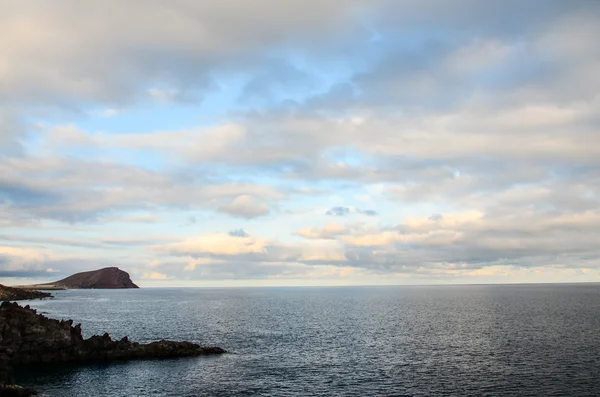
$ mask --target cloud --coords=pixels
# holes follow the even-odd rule
[[[19,273],[40,272],[45,270],[44,267],[48,253],[40,250],[16,247],[5,246],[0,248],[0,264],[3,272]]]
[[[194,258],[190,257],[187,261],[186,265],[184,266],[183,270],[188,271],[194,271],[199,266],[216,265],[225,263],[227,262],[222,260],[211,258]]]
[[[455,270],[480,269],[490,266],[516,266],[524,269],[557,262],[561,268],[576,268],[582,265],[580,261],[585,260],[588,267],[596,268],[600,266],[598,259],[600,251],[590,243],[598,237],[596,231],[600,221],[600,215],[596,210],[577,214],[561,215],[546,211],[521,211],[511,213],[487,214],[476,211],[439,214],[435,217],[409,218],[404,223],[394,226],[377,226],[355,225],[351,227],[332,225],[322,228],[305,228],[296,233],[310,239],[330,238],[343,243],[348,265],[379,271],[392,271],[415,275],[434,272],[451,276]]]
[[[228,4],[193,4],[176,0],[167,5],[159,1],[123,3],[110,1],[109,7],[112,11],[108,14],[106,9],[86,0],[75,7],[68,1],[62,1],[50,7],[42,1],[37,1],[4,7],[0,21],[0,36],[7,38],[0,48],[6,59],[2,71],[4,76],[0,99],[33,103],[77,103],[81,101],[101,101],[119,103],[134,100],[138,91],[152,87],[151,92],[190,91],[200,90],[211,85],[211,74],[220,70],[242,70],[258,63],[267,49],[292,43],[306,49],[324,49],[339,41],[340,33],[355,36],[363,34],[357,21],[351,18],[350,10],[359,2],[348,2],[344,8],[333,1],[311,1],[283,5],[276,1],[265,1],[260,4],[236,4],[235,10]],[[129,33],[126,39],[120,34],[126,26]]]
[[[27,130],[26,126],[19,116],[19,109],[13,107],[3,106],[0,102],[0,158],[7,155],[16,155],[22,153],[22,141],[25,137]]]
[[[245,229],[236,229],[229,231],[228,235],[235,237],[242,237],[240,238],[250,237],[250,235],[243,230]]]
[[[210,164],[224,166],[229,171],[246,173],[249,169],[287,179],[314,180],[344,180],[375,183],[432,179],[441,175],[462,175],[464,170],[476,170],[495,161],[506,169],[507,161],[535,169],[572,163],[595,164],[600,154],[597,149],[595,129],[597,116],[598,99],[568,104],[540,103],[533,106],[528,98],[512,98],[511,104],[497,108],[481,106],[468,102],[448,110],[427,109],[399,114],[388,114],[382,110],[364,117],[358,126],[351,117],[341,119],[312,115],[267,113],[261,116],[249,116],[234,124],[228,123],[213,127],[195,130],[168,131],[149,133],[141,141],[138,134],[106,134],[56,129],[49,137],[48,145],[94,147],[109,150],[123,149],[154,152],[166,158],[184,159],[194,164]],[[342,158],[349,155],[360,156],[360,163],[349,163]],[[335,147],[342,147],[333,155],[326,155]]]
[[[331,216],[345,216],[354,213],[360,214],[368,216],[376,216],[378,212],[369,209],[365,210],[358,208],[350,207],[336,206],[328,210],[325,214]]]
[[[135,215],[126,215],[114,217],[107,217],[100,220],[102,222],[110,223],[114,222],[129,223],[142,223],[149,224],[158,223],[162,220],[159,216],[151,214],[137,214]]]
[[[228,234],[205,234],[189,238],[180,242],[150,246],[149,250],[156,253],[182,257],[223,259],[228,261],[269,263],[280,262],[303,262],[317,264],[321,264],[344,261],[346,260],[342,246],[337,241],[315,241],[304,243],[293,243],[251,236],[242,238]]]
[[[375,216],[379,214],[374,210],[366,210],[356,209],[356,212],[360,214],[362,214],[368,216]]]
[[[145,280],[166,280],[169,278],[167,274],[156,272],[152,271],[154,272],[147,272],[143,273],[141,278]]]
[[[160,243],[171,241],[174,239],[168,236],[146,236],[142,238],[138,237],[104,237],[99,240],[102,244],[118,246],[126,246],[130,247],[140,245],[138,246],[143,246]]]
[[[283,200],[286,196],[270,186],[247,183],[224,183],[209,181],[194,177],[189,178],[184,174],[154,171],[137,166],[107,161],[92,161],[51,157],[47,158],[12,158],[0,164],[0,172],[3,176],[0,186],[0,197],[10,209],[11,216],[16,217],[21,212],[38,219],[53,219],[70,222],[122,220],[124,211],[151,212],[161,207],[200,209],[210,211],[215,209],[236,216],[249,218],[267,215],[270,210],[266,203]],[[102,173],[97,172],[99,167],[103,169]]]
[[[325,213],[326,215],[335,216],[344,216],[351,213],[351,208],[338,206],[339,207],[334,207],[329,210]]]
[[[149,96],[156,101],[161,102],[169,103],[178,100],[182,100],[186,97],[179,91],[174,89],[167,89],[153,88],[146,90]]]
[[[180,242],[163,245],[159,245],[152,247],[152,251],[167,253],[173,255],[195,256],[208,255],[223,255],[227,256],[245,254],[253,254],[265,252],[268,242],[267,240],[254,237],[241,238],[227,234],[208,234],[186,239]]]
[[[97,241],[92,241],[80,238],[57,236],[29,236],[21,234],[0,234],[0,241],[13,242],[18,242],[30,244],[45,245],[57,245],[87,248],[102,248],[103,244]]]
[[[336,223],[328,223],[325,227],[321,228],[316,227],[300,229],[294,233],[298,235],[308,239],[332,239],[340,235],[349,233],[349,228],[346,226],[340,225]]]
[[[178,266],[186,272],[199,271],[206,277],[225,278],[250,278],[272,276],[288,278],[287,271],[294,269],[294,273],[306,266],[318,268],[332,266],[380,275],[398,274],[404,277],[432,277],[436,279],[463,277],[493,277],[490,268],[499,277],[511,277],[518,271],[528,272],[532,269],[538,269],[546,275],[568,269],[600,269],[600,250],[592,243],[599,238],[600,214],[595,211],[574,215],[557,215],[545,211],[498,216],[470,210],[469,212],[445,213],[437,217],[415,217],[395,226],[373,226],[358,224],[345,226],[337,224],[301,229],[295,233],[307,239],[301,243],[254,237],[240,237],[228,235],[202,235],[176,243],[151,247],[154,253],[183,259]],[[586,235],[582,238],[581,233],[585,229]]]
[[[438,222],[443,220],[443,215],[441,214],[432,214],[428,219],[435,222]]]
[[[89,1],[80,2],[76,8],[67,0],[51,6],[40,0],[3,7],[0,35],[7,38],[0,49],[7,60],[3,66],[3,99],[45,103],[83,100],[121,102],[134,99],[141,89],[191,91],[211,86],[212,74],[221,71],[241,71],[259,67],[274,49],[294,50],[311,59],[344,58],[357,62],[368,53],[368,46],[383,45],[423,26],[437,26],[434,30],[419,30],[413,39],[420,50],[413,50],[399,68],[405,75],[416,69],[432,72],[435,62],[425,63],[436,42],[444,40],[460,42],[461,32],[470,32],[473,37],[495,37],[501,40],[515,40],[521,37],[536,36],[549,25],[558,30],[575,27],[579,37],[589,37],[581,27],[580,18],[568,21],[572,14],[587,16],[590,21],[598,10],[593,1],[573,8],[559,1],[544,2],[543,11],[538,4],[524,5],[520,2],[503,3],[488,11],[475,1],[462,1],[450,8],[443,1],[406,2],[350,0],[344,3],[312,0],[285,4],[271,0],[265,0],[257,4],[238,4],[233,8],[227,3],[193,4],[183,1],[162,2],[154,1],[123,3],[111,1],[107,9]],[[503,52],[484,46],[485,57],[466,54],[463,61],[483,67],[481,59],[502,59]],[[278,80],[289,82],[288,73],[277,72]],[[580,45],[569,54],[579,55],[584,48]],[[371,39],[374,31],[383,39],[375,42]],[[125,40],[120,33],[125,26],[129,33]],[[565,39],[562,48],[572,44],[572,40]],[[259,83],[260,91],[270,82]],[[595,33],[594,24],[586,27]]]
[[[49,267],[63,273],[104,264],[122,263],[140,277],[169,279],[269,279],[357,277],[472,278],[534,277],[536,269],[548,277],[597,275],[599,252],[597,248],[600,199],[600,102],[598,2],[582,2],[575,7],[565,1],[483,3],[475,0],[439,1],[280,1],[197,3],[179,0],[103,4],[62,0],[51,4],[34,0],[0,7],[0,76],[0,227],[12,230],[1,235],[0,268],[11,274],[43,274]],[[253,234],[236,227],[236,219],[251,220]],[[323,214],[331,216],[340,223],[324,223]],[[358,200],[366,209],[344,205]],[[350,218],[363,223],[342,224]]]
[[[268,206],[257,198],[251,195],[240,195],[227,204],[221,205],[217,210],[235,217],[239,217],[249,219],[255,218],[267,215],[271,212]]]

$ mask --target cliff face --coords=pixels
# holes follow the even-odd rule
[[[26,300],[33,299],[41,299],[51,297],[50,293],[32,290],[26,290],[19,288],[9,287],[0,284],[0,301]]]
[[[140,288],[132,282],[128,273],[119,269],[116,267],[108,267],[98,270],[78,273],[53,283],[48,284],[55,287],[71,289],[89,289],[93,288],[98,289],[113,289]]]
[[[48,318],[27,307],[22,307],[15,303],[5,302],[0,306],[0,395],[6,395],[2,387],[12,383],[12,366],[46,363],[81,363],[101,361],[155,358],[171,358],[225,353],[220,347],[203,347],[190,342],[160,341],[147,344],[141,344],[129,341],[127,337],[120,340],[114,340],[106,333],[102,336],[93,336],[87,339],[83,339],[80,325],[73,326],[73,320],[61,321]]]

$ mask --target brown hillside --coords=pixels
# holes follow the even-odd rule
[[[78,273],[61,280],[48,284],[56,287],[60,287],[70,289],[113,289],[136,288],[140,288],[132,282],[128,273],[119,269],[116,267],[108,267],[98,270]]]

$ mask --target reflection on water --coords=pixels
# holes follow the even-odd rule
[[[221,356],[158,361],[145,361],[86,366],[20,370],[18,375],[20,383],[40,389],[48,396],[130,396],[263,395],[267,396],[296,395],[456,395],[475,394],[498,395],[593,395],[600,387],[600,285],[545,285],[497,286],[199,289],[169,289],[58,291],[54,300],[26,302],[55,318],[70,318],[82,323],[86,336],[107,331],[116,339],[128,335],[131,339],[144,342],[160,339],[186,340],[223,347],[232,353]]]

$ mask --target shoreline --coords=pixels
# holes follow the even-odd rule
[[[16,287],[12,287],[0,285],[0,301],[11,301],[30,300],[50,298],[54,298],[52,294],[48,292],[44,292],[36,289],[29,290]]]
[[[163,340],[143,344],[132,341],[127,337],[114,341],[108,333],[83,339],[81,324],[73,325],[73,320],[58,320],[49,318],[39,313],[28,305],[22,306],[15,302],[4,301],[0,306],[0,324],[2,324],[2,333],[0,337],[0,396],[31,396],[37,394],[35,390],[25,388],[15,385],[13,370],[20,367],[39,365],[59,365],[63,364],[76,365],[121,361],[155,359],[166,359],[224,354],[225,350],[216,346],[202,346],[192,342]],[[39,330],[32,334],[32,329]]]
[[[66,290],[67,288],[62,287],[53,285],[35,284],[37,285],[20,285],[12,286],[12,288],[16,288],[18,289],[30,291],[30,290],[43,291],[45,291]]]

